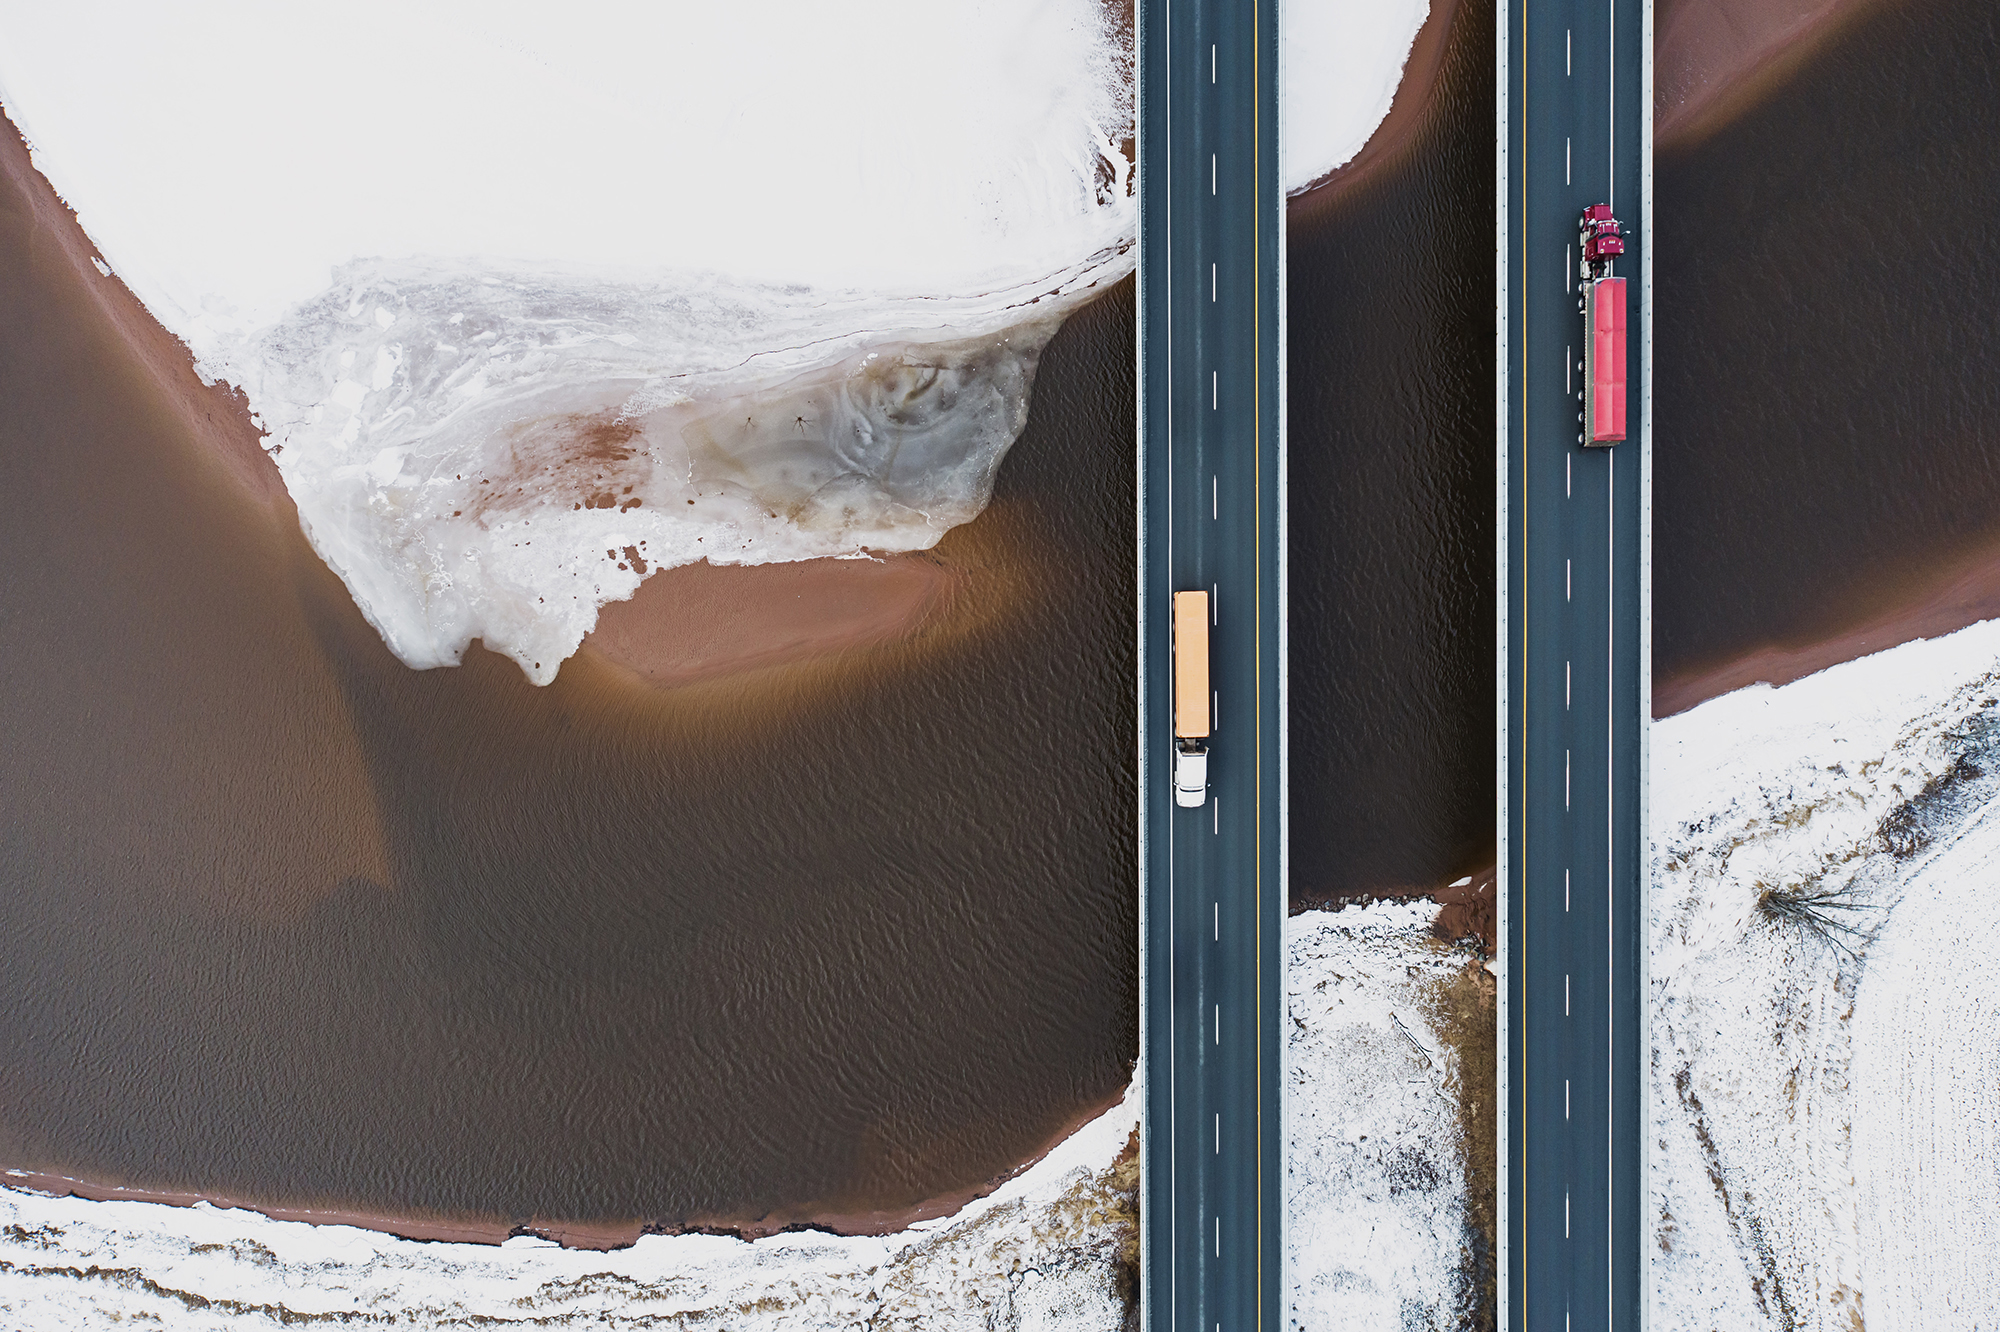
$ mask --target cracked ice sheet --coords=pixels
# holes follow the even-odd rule
[[[2000,878],[2000,821],[1990,810],[2000,783],[2000,622],[1987,622],[1939,639],[1908,644],[1783,686],[1743,689],[1656,724],[1653,734],[1650,1128],[1655,1152],[1649,1184],[1656,1325],[1666,1328],[1918,1329],[1992,1326],[2000,1317],[2000,1190],[1995,1128],[1996,965],[1975,941]],[[1862,905],[1832,913],[1857,925],[1834,943],[1769,924],[1755,906],[1765,888],[1828,890]]]
[[[518,1238],[502,1246],[414,1242],[355,1228],[269,1220],[250,1212],[129,1202],[96,1203],[0,1190],[0,1320],[12,1332],[69,1332],[142,1323],[203,1332],[313,1321],[434,1328],[677,1326],[770,1332],[893,1326],[912,1330],[1115,1332],[1126,1318],[1114,1261],[1121,1242],[1136,1244],[1129,1201],[1112,1171],[1136,1126],[1138,1098],[1126,1100],[1081,1129],[1013,1181],[954,1215],[881,1238],[792,1233],[751,1242],[703,1235],[643,1237],[629,1249],[609,1252],[566,1250],[546,1241]]]
[[[1468,1234],[1458,1058],[1443,1029],[1442,990],[1469,965],[1467,957],[1438,943],[1429,932],[1440,908],[1430,902],[1387,902],[1291,916],[1285,926],[1288,1004],[1285,1233],[1293,1326],[1331,1332],[1340,1329],[1451,1329],[1464,1325],[1458,1276]]]

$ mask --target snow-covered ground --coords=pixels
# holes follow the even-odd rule
[[[1479,1251],[1467,1204],[1466,1081],[1486,1051],[1474,1048],[1469,1069],[1460,1047],[1469,1035],[1459,1017],[1469,989],[1491,996],[1490,979],[1469,955],[1440,944],[1429,933],[1439,908],[1426,901],[1302,913],[1286,921],[1288,1006],[1285,1234],[1292,1308],[1288,1326],[1316,1330],[1455,1329],[1470,1325]]]
[[[1300,191],[1352,159],[1386,117],[1416,37],[1430,11],[1429,0],[1285,0],[1282,6],[1280,65],[1282,112],[1281,176],[1286,192]]]
[[[1982,936],[2000,884],[2000,621],[1910,644],[1784,686],[1737,691],[1655,726],[1653,775],[1652,1099],[1655,1326],[1670,1329],[1962,1329],[2000,1327],[2000,968]]]
[[[13,1332],[62,1332],[138,1324],[202,1332],[312,1323],[419,1328],[673,1327],[808,1332],[882,1327],[973,1332],[1116,1332],[1124,1326],[1130,1267],[1137,1253],[1136,1154],[1126,1154],[1137,1124],[1136,1098],[1129,1096],[997,1192],[949,1217],[878,1239],[792,1233],[751,1242],[711,1236],[646,1236],[628,1249],[606,1253],[568,1250],[524,1237],[500,1246],[413,1242],[350,1227],[271,1221],[253,1213],[123,1202],[94,1203],[0,1190],[0,1324]]]
[[[154,1320],[179,1329],[243,1329],[311,1317],[418,1327],[655,1325],[766,1330],[894,1326],[912,1329],[1122,1329],[1136,1252],[1136,1094],[1125,1099],[995,1194],[949,1217],[880,1239],[793,1234],[750,1242],[705,1236],[649,1237],[615,1253],[569,1251],[526,1238],[500,1246],[412,1242],[358,1229],[266,1220],[255,1213],[141,1203],[95,1203],[0,1190],[0,1325],[23,1332],[63,1332]],[[1296,1322],[1312,1329],[1456,1328],[1469,1295],[1461,1057],[1453,1015],[1484,976],[1474,962],[1429,937],[1433,905],[1387,904],[1296,916],[1285,927],[1289,964],[1287,1244]]]

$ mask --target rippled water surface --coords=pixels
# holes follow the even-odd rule
[[[1464,0],[1453,24],[1434,111],[1403,155],[1328,203],[1294,203],[1289,235],[1291,861],[1294,904],[1357,893],[1439,886],[1492,860],[1493,848],[1494,621],[1493,16],[1488,0]]]
[[[1991,241],[2000,203],[2000,11],[1982,0],[1919,0],[1878,8],[1761,104],[1704,141],[1656,155],[1655,675],[1692,671],[1761,646],[1799,644],[1826,637],[1895,603],[1914,576],[2000,537],[2000,250]]]
[[[17,210],[0,215],[0,639],[8,683],[0,702],[0,1159],[6,1164],[290,1204],[565,1218],[753,1217],[770,1208],[889,1209],[992,1178],[1125,1083],[1136,1046],[1132,699],[1132,295],[1129,283],[1075,317],[1045,353],[1028,430],[1000,472],[992,509],[939,548],[967,589],[940,630],[901,647],[671,691],[654,691],[586,656],[536,690],[512,663],[474,649],[462,669],[413,672],[394,661],[290,523],[256,513],[222,478]]]

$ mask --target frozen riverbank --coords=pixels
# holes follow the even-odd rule
[[[1840,665],[1782,688],[1742,689],[1658,724],[1654,733],[1651,1136],[1658,1142],[1650,1188],[1656,1322],[1667,1328],[1947,1328],[1989,1326],[2000,1311],[1993,1254],[2000,1251],[2000,1144],[1994,1139],[1994,965],[1971,932],[2000,867],[2000,822],[1990,812],[2000,788],[2000,621]]]
[[[128,1202],[97,1203],[0,1190],[0,1311],[23,1332],[98,1327],[151,1316],[177,1327],[232,1329],[288,1318],[399,1319],[399,1326],[602,1326],[671,1316],[684,1326],[770,1329],[870,1327],[886,1319],[917,1329],[1059,1328],[1072,1332],[1125,1327],[1136,1252],[1136,1098],[1129,1095],[1001,1189],[951,1216],[878,1238],[793,1233],[752,1241],[704,1236],[643,1236],[628,1249],[596,1254],[523,1237],[501,1245],[414,1242],[347,1226],[270,1220],[249,1212]],[[1479,1169],[1468,1180],[1466,1144],[1491,1126],[1491,980],[1473,958],[1432,938],[1433,905],[1398,903],[1295,916],[1288,921],[1288,1240],[1294,1310],[1314,1328],[1455,1327],[1484,1299]]]

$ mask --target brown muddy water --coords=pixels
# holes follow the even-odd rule
[[[1656,154],[1654,634],[1655,680],[1693,675],[1758,649],[1816,643],[1893,610],[1934,572],[2000,546],[2000,249],[1992,241],[2000,190],[2000,11],[1987,0],[1915,0],[1865,15],[1760,103],[1706,138]]]
[[[1491,0],[1464,0],[1454,15],[1434,100],[1401,154],[1323,202],[1310,194],[1293,203],[1289,225],[1289,513],[1292,902],[1299,907],[1350,896],[1438,887],[1491,863],[1494,855],[1494,410],[1494,22]]]
[[[906,643],[674,689],[653,689],[588,653],[538,690],[509,662],[474,649],[463,668],[415,673],[394,660],[296,530],[246,499],[99,315],[36,224],[15,209],[0,219],[0,644],[0,1163],[128,1184],[379,1213],[691,1222],[890,1211],[992,1180],[1127,1081],[1136,1047],[1133,775],[1133,295],[1128,283],[1073,318],[1043,357],[1029,427],[1001,470],[992,509],[938,548],[966,577],[956,622]]]

